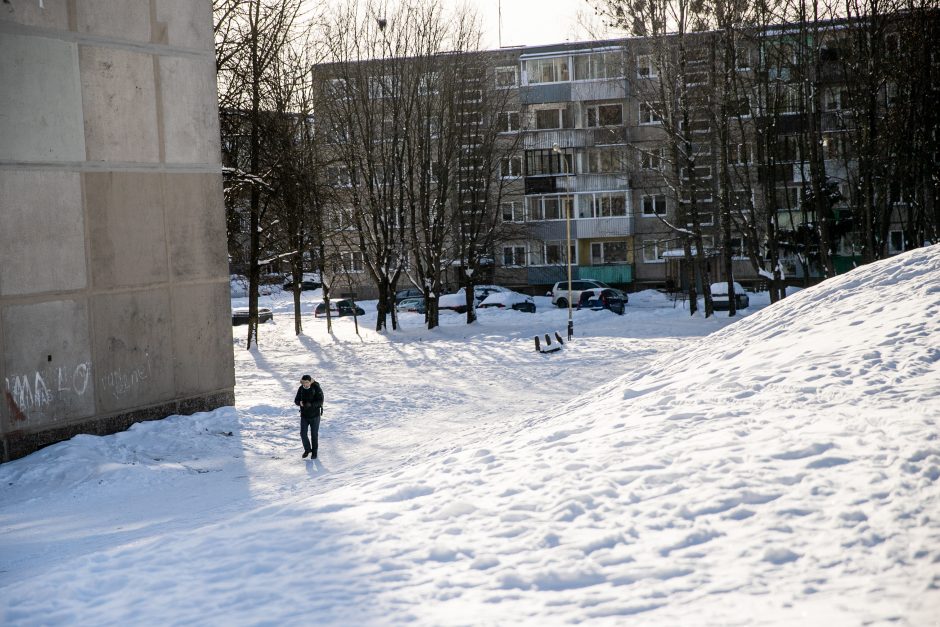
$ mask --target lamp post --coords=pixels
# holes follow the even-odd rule
[[[569,343],[573,337],[572,298],[572,275],[571,250],[570,201],[566,196],[565,208],[566,230],[566,248],[568,296],[567,298],[568,310],[568,317],[567,336]],[[562,170],[563,174],[568,174],[568,169],[566,160],[563,152],[557,143],[553,143],[552,149],[554,153],[558,154],[562,165]],[[566,182],[566,192],[569,190]]]

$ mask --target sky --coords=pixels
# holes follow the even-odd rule
[[[363,301],[358,334],[351,318],[333,319],[333,332],[311,314],[320,291],[302,292],[303,335],[294,335],[292,295],[278,291],[260,300],[275,316],[259,328],[259,345],[245,350],[245,326],[233,327],[236,406],[144,423],[109,436],[80,435],[0,466],[0,624],[9,626],[244,625],[407,625],[776,626],[891,625],[895,627],[937,627],[940,599],[940,244],[864,266],[770,304],[766,292],[753,294],[741,315],[704,317],[656,290],[631,293],[626,312],[575,310],[575,338],[550,356],[534,351],[533,334],[564,330],[567,312],[538,295],[536,313],[482,309],[477,323],[445,311],[440,328],[428,331],[420,314],[402,313],[402,330],[375,333],[376,301]],[[303,459],[294,393],[306,372],[319,381],[326,396],[317,460]]]
[[[579,15],[593,16],[593,10],[585,0],[477,0],[471,3],[480,13],[484,20],[484,28],[486,32],[485,47],[496,48],[500,46],[499,14],[501,5],[502,21],[501,38],[502,46],[533,45],[585,40],[590,38],[586,29],[580,24]]]
[[[599,31],[593,9],[586,0],[440,0],[446,9],[452,9],[465,3],[478,12],[483,23],[484,35],[483,48],[494,49],[504,46],[537,45],[594,39],[589,31]],[[329,0],[335,5],[346,0]],[[596,24],[588,29],[584,24]]]

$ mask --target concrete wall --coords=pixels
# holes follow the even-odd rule
[[[234,377],[210,0],[3,0],[0,4],[0,395],[0,460],[10,460],[77,433],[111,433],[140,420],[211,409],[233,403]]]

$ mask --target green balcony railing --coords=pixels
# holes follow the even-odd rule
[[[625,284],[633,282],[633,269],[632,265],[626,264],[621,265],[589,266],[579,266],[579,278],[599,280],[611,285],[618,284]]]

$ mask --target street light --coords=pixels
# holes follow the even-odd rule
[[[570,203],[567,196],[565,200],[566,224],[566,247],[568,295],[567,301],[568,305],[568,317],[567,336],[569,343],[573,337],[572,298],[572,279],[571,256],[571,237],[570,214]],[[568,169],[564,154],[557,142],[552,145],[553,152],[559,155],[562,166],[563,174],[568,174]],[[569,190],[566,182],[566,192]]]

